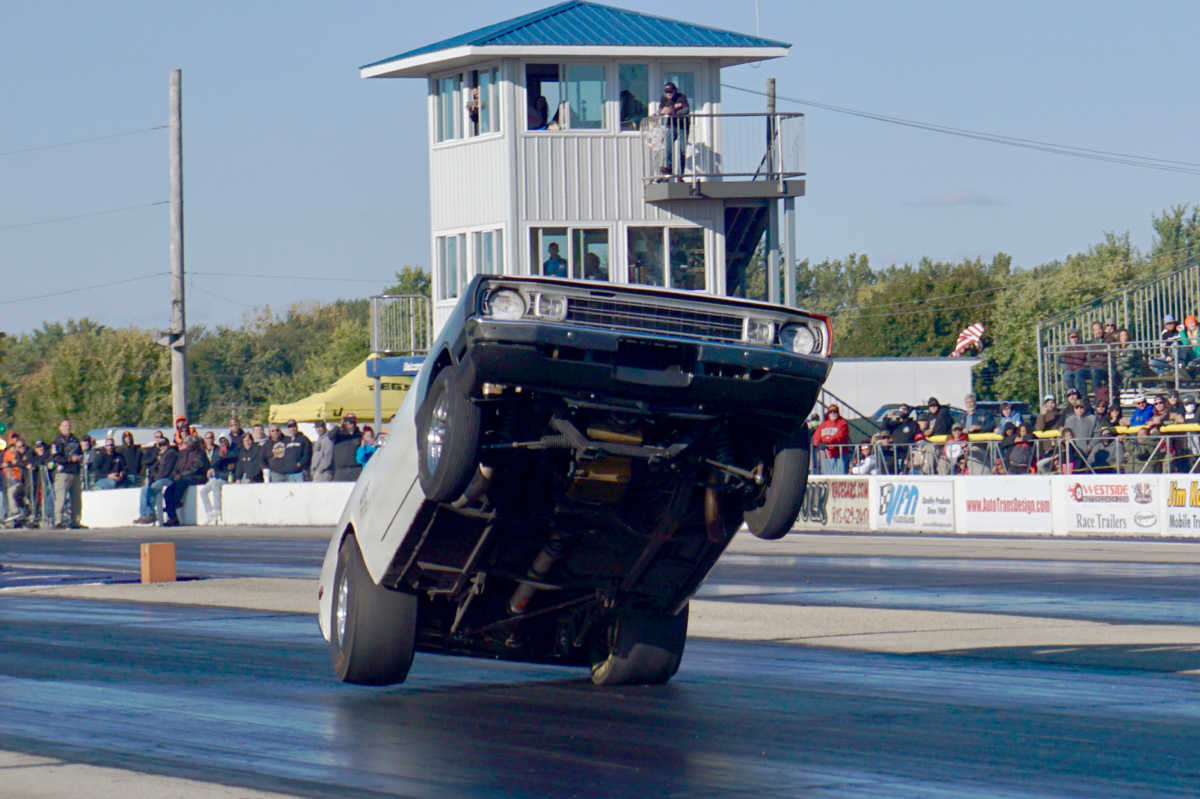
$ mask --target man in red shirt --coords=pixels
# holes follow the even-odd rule
[[[814,433],[814,443],[823,456],[819,459],[822,474],[846,474],[850,449],[847,445],[850,441],[848,424],[845,419],[841,418],[839,405],[831,404],[827,408],[824,420],[818,426]]]

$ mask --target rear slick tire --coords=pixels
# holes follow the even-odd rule
[[[354,684],[380,686],[402,683],[406,678],[412,663],[415,648],[418,604],[414,595],[375,584],[365,566],[355,536],[347,535],[340,547],[335,577],[330,630],[331,657],[335,674],[340,681]]]
[[[678,670],[685,646],[688,621],[688,605],[676,615],[646,614],[641,613],[622,616],[610,628],[610,644],[603,657],[594,662],[592,668],[592,682],[599,686],[613,686],[635,684],[666,684]]]
[[[482,417],[479,407],[460,391],[451,367],[446,367],[435,377],[425,398],[416,413],[415,419],[417,435],[418,471],[421,488],[427,499],[437,503],[453,502],[463,494],[478,470],[478,456]]]
[[[766,489],[766,496],[761,506],[744,514],[744,519],[750,532],[758,538],[766,540],[778,540],[790,532],[803,507],[809,470],[810,456],[810,440],[807,433],[803,433],[800,439],[791,446],[779,450],[775,455]]]

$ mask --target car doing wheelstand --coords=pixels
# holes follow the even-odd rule
[[[603,286],[563,280],[480,276],[467,288],[390,427],[388,441],[364,468],[329,547],[320,582],[320,619],[339,679],[358,684],[392,684],[404,681],[416,651],[590,667],[595,684],[664,683],[678,670],[687,634],[688,602],[743,522],[759,538],[776,539],[790,531],[803,502],[811,445],[804,422],[829,371],[830,326],[824,317],[755,302],[631,286]]]

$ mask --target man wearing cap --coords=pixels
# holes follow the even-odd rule
[[[931,396],[926,404],[930,417],[929,426],[926,432],[926,436],[948,435],[951,431],[953,420],[948,409],[940,404],[937,398]]]
[[[848,422],[841,416],[838,404],[830,404],[826,410],[825,417],[814,433],[814,442],[824,456],[820,461],[823,474],[839,475],[846,474],[851,449],[846,445],[850,443]]]
[[[363,468],[357,461],[357,450],[361,443],[362,436],[357,425],[356,413],[348,413],[343,417],[341,425],[329,434],[334,448],[334,481],[351,482],[356,481]]]
[[[325,420],[318,420],[315,424],[317,438],[312,447],[311,476],[313,482],[331,482],[334,478],[334,467],[333,462],[334,454],[333,443],[329,436]]]
[[[1161,376],[1173,371],[1175,360],[1175,349],[1179,342],[1180,336],[1179,323],[1172,314],[1165,314],[1163,320],[1164,327],[1160,335],[1160,352],[1158,356],[1149,360],[1150,368],[1157,374]]]
[[[1035,420],[1034,427],[1034,432],[1042,432],[1059,429],[1063,419],[1063,413],[1058,407],[1054,395],[1048,394],[1043,399],[1042,411]]]
[[[1153,407],[1148,404],[1147,399],[1144,395],[1138,395],[1135,399],[1134,403],[1135,407],[1130,419],[1130,426],[1133,427],[1144,425],[1153,417],[1155,412]]]
[[[154,446],[157,453],[156,459],[147,476],[147,483],[141,490],[139,503],[140,514],[133,524],[153,524],[158,521],[155,505],[160,495],[172,483],[178,453],[165,438],[156,438]]]
[[[299,429],[297,420],[287,420],[286,427],[287,448],[296,451],[296,458],[299,468],[299,477],[292,480],[296,481],[303,481],[311,468],[312,456],[312,443]]]

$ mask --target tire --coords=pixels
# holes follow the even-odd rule
[[[365,566],[355,537],[349,534],[341,545],[335,577],[330,630],[331,655],[334,672],[340,681],[354,684],[380,686],[401,683],[407,678],[416,645],[417,596],[375,584]]]
[[[807,483],[810,459],[810,440],[807,433],[802,433],[800,439],[791,446],[780,449],[775,455],[766,489],[766,494],[762,505],[745,513],[743,518],[752,534],[763,540],[779,540],[791,530],[802,509]]]
[[[478,469],[478,454],[481,424],[481,410],[459,390],[451,368],[446,367],[436,376],[427,395],[416,413],[417,445],[419,460],[419,478],[425,497],[434,502],[452,502],[462,495]]]
[[[592,665],[592,682],[599,686],[612,686],[632,684],[666,684],[678,670],[686,642],[688,606],[676,615],[632,614],[621,617],[609,627],[608,645],[600,649]]]

